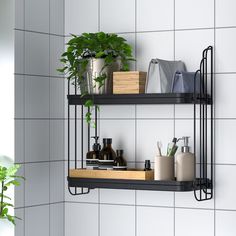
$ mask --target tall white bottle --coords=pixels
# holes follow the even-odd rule
[[[190,181],[194,180],[195,176],[195,159],[194,154],[190,152],[190,149],[188,145],[189,137],[184,136],[182,138],[184,142],[184,146],[181,147],[181,152],[176,155],[176,177],[177,181]]]

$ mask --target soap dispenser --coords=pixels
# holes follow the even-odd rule
[[[95,142],[93,145],[93,150],[88,152],[86,155],[86,163],[87,169],[98,169],[98,163],[101,147],[101,146],[98,142],[99,137],[97,136],[92,137],[90,138],[94,138]]]
[[[195,177],[195,159],[194,154],[190,152],[189,143],[188,145],[190,136],[189,138],[185,136],[180,139],[184,141],[184,146],[181,147],[181,152],[176,155],[176,177],[177,181],[193,181]]]

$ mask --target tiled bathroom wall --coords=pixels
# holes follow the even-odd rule
[[[16,236],[50,236],[111,236],[144,236],[148,235],[175,236],[203,235],[212,236],[235,236],[236,205],[235,201],[236,193],[233,182],[236,177],[236,162],[234,156],[234,136],[236,113],[234,108],[236,77],[235,47],[236,29],[236,18],[234,11],[236,4],[233,0],[85,0],[58,0],[16,0],[16,62],[15,75],[16,97],[16,118],[15,122],[16,132],[16,162],[22,164],[22,173],[26,178],[24,185],[16,190],[16,214],[24,220],[17,222]],[[69,195],[64,175],[67,164],[66,157],[66,119],[64,113],[66,102],[64,95],[66,88],[62,76],[57,73],[59,55],[64,50],[63,45],[70,37],[70,33],[77,34],[96,31],[114,32],[126,38],[133,47],[136,62],[131,65],[132,69],[147,71],[148,63],[151,58],[160,58],[168,60],[184,60],[189,71],[195,71],[199,66],[202,50],[209,45],[213,45],[215,52],[215,156],[215,183],[213,200],[199,203],[195,200],[192,192],[186,193],[121,190],[92,190],[90,194],[76,197]],[[129,106],[100,106],[99,133],[101,139],[108,136],[113,138],[113,147],[124,149],[129,166],[142,167],[145,159],[154,160],[157,139],[163,141],[164,149],[173,136],[193,135],[192,107],[188,105],[167,105]]]
[[[22,165],[20,174],[24,175],[26,179],[22,185],[16,189],[15,212],[22,220],[17,221],[15,233],[16,236],[38,236],[42,235],[47,236],[64,236],[64,222],[65,218],[64,209],[64,78],[55,70],[60,66],[58,58],[64,49],[64,0],[15,0],[15,11],[16,15],[15,24],[15,162]]]
[[[99,31],[114,32],[126,38],[133,47],[136,62],[132,65],[132,69],[147,71],[148,64],[151,58],[160,58],[168,60],[184,60],[189,71],[194,71],[198,69],[203,49],[209,45],[213,45],[215,52],[215,87],[215,101],[214,105],[215,115],[215,176],[214,197],[212,201],[199,202],[195,200],[192,192],[188,193],[162,192],[122,190],[92,190],[89,195],[74,197],[69,195],[66,186],[65,197],[65,235],[102,236],[116,235],[133,236],[159,235],[164,236],[189,236],[202,235],[215,236],[236,235],[234,223],[236,219],[236,211],[234,183],[236,169],[234,157],[234,135],[236,114],[234,109],[236,77],[236,65],[234,57],[236,53],[235,41],[236,37],[236,18],[234,11],[236,4],[234,0],[164,0],[91,0],[87,1],[79,0],[67,0],[65,6],[65,32],[66,40],[70,39],[70,33],[79,34],[83,32],[95,32]],[[168,142],[175,136],[179,137],[186,135],[193,137],[193,108],[189,105],[154,105],[144,106],[139,105],[135,106],[100,106],[99,132],[100,138],[113,137],[113,147],[124,149],[129,166],[142,166],[145,159],[154,159],[157,140],[162,140],[165,149]]]

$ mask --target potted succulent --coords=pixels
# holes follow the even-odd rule
[[[7,224],[7,222],[11,222],[11,223],[15,224],[15,220],[17,217],[13,215],[11,215],[10,210],[15,206],[11,203],[11,199],[7,194],[7,190],[12,186],[19,186],[20,184],[19,180],[25,178],[21,176],[17,176],[16,173],[20,167],[20,165],[15,165],[9,160],[11,159],[1,155],[0,160],[0,218],[1,224]]]
[[[110,34],[102,32],[98,32],[96,33],[84,33],[80,36],[72,35],[72,39],[67,44],[67,50],[62,55],[60,60],[64,65],[64,67],[57,70],[65,74],[67,79],[71,80],[73,84],[79,88],[82,96],[93,94],[103,94],[112,93],[112,72],[122,70],[126,71],[129,70],[129,61],[134,59],[132,56],[132,49],[130,45],[126,43],[126,40],[116,34]],[[85,107],[93,107],[93,99],[87,99],[85,103]],[[91,112],[86,113],[86,119],[88,123],[91,121]]]

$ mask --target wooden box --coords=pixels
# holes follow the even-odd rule
[[[134,169],[130,169],[121,171],[115,170],[98,170],[80,169],[71,169],[70,172],[69,176],[71,177],[78,178],[92,178],[111,179],[120,179],[139,180],[154,180],[154,172],[153,170],[147,171]]]
[[[130,71],[126,72],[113,72],[113,93],[116,94],[136,94],[145,93],[145,92],[146,72],[134,71]]]

